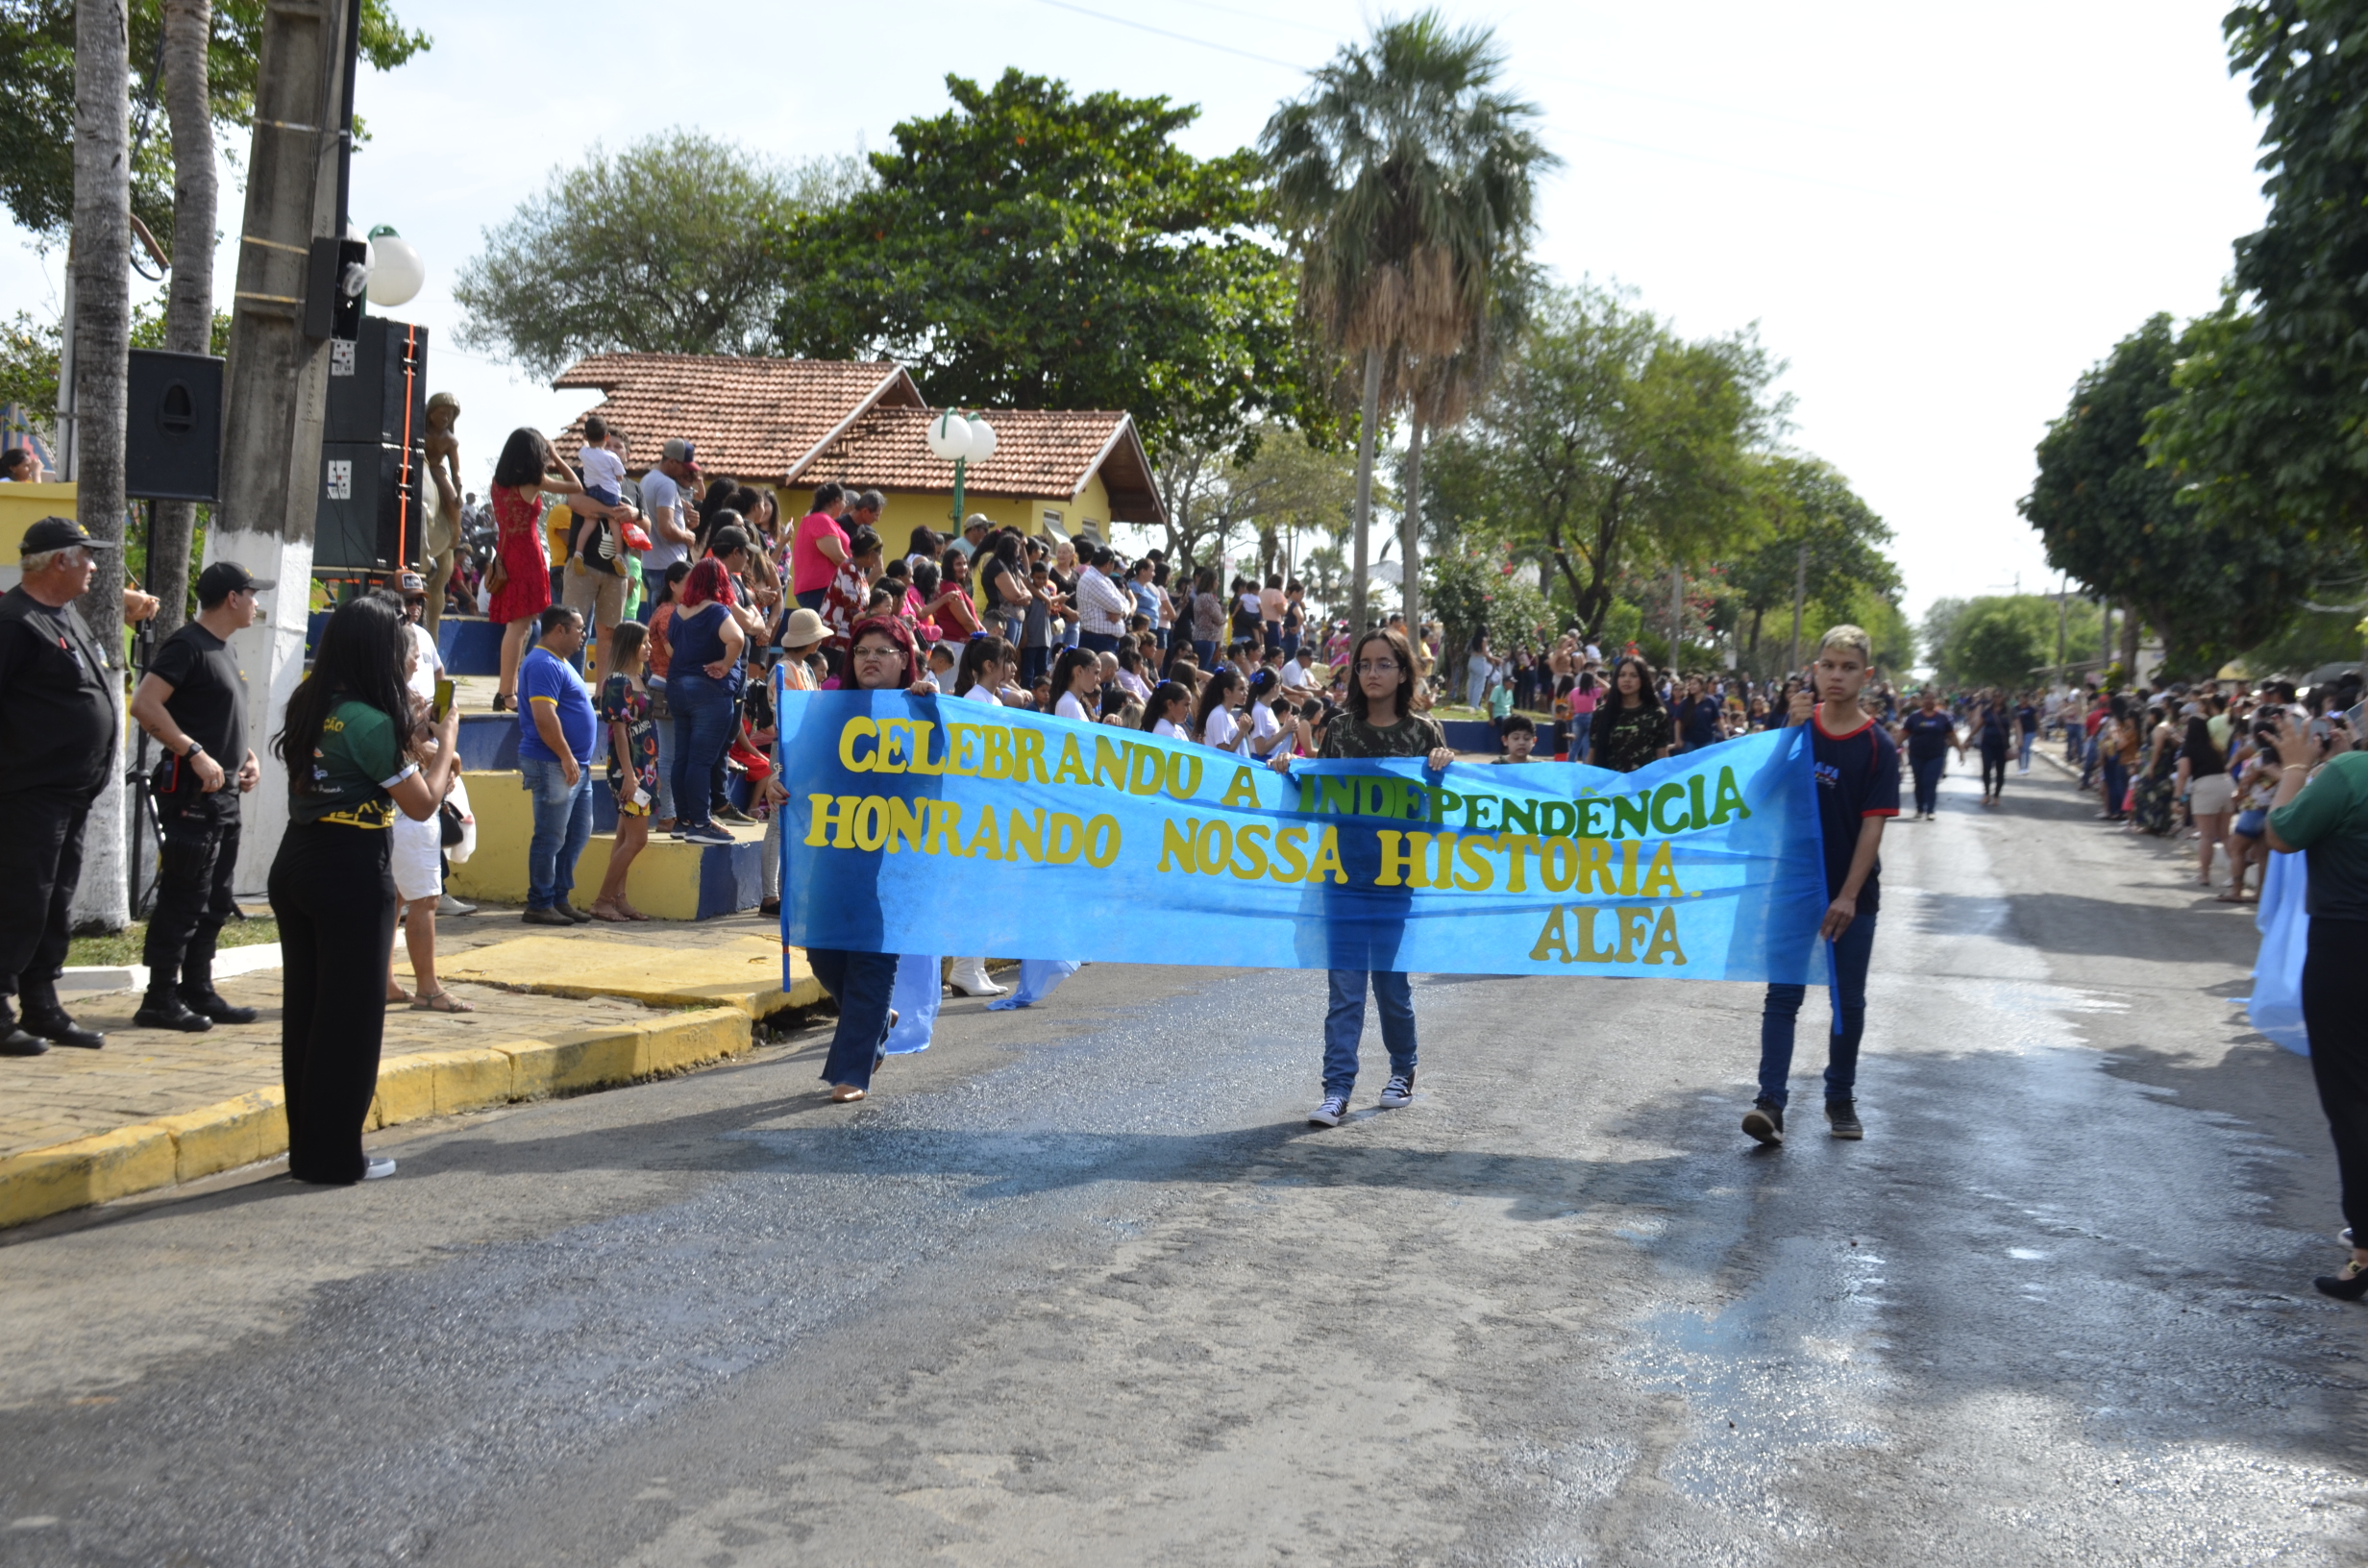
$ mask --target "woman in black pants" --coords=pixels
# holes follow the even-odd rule
[[[392,1159],[365,1157],[360,1139],[378,1076],[395,910],[388,853],[394,811],[422,822],[434,815],[456,770],[457,713],[447,713],[433,731],[434,751],[422,768],[428,733],[415,720],[407,680],[414,654],[399,600],[375,591],[339,605],[322,632],[311,671],[292,694],[271,751],[290,769],[289,821],[268,878],[269,900],[280,928],[284,961],[283,1063],[291,1177],[310,1184],[346,1185],[394,1174]]]
[[[2368,751],[2344,751],[2320,764],[2321,747],[2305,726],[2281,714],[2272,732],[2282,772],[2265,829],[2266,844],[2277,851],[2306,851],[2308,926],[2301,998],[2313,1075],[2335,1146],[2351,1260],[2340,1274],[2316,1278],[2317,1289],[2343,1300],[2368,1298],[2368,1248],[2356,1244],[2368,1235]]]

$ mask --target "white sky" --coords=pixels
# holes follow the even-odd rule
[[[2259,225],[2257,127],[2218,37],[2223,0],[2000,0],[1980,8],[1720,0],[1447,6],[1450,17],[1496,25],[1566,165],[1543,191],[1542,257],[1565,276],[1619,280],[1689,334],[1758,324],[1797,401],[1795,443],[1838,465],[1894,527],[1912,617],[1934,597],[2042,586],[2044,557],[2013,507],[2031,481],[2033,446],[2078,374],[2154,310],[2192,316],[2213,305],[2234,237]],[[399,14],[436,41],[408,67],[361,82],[358,103],[375,139],[355,161],[354,214],[362,227],[391,223],[425,253],[429,286],[396,315],[432,328],[432,382],[459,396],[466,474],[481,486],[502,436],[518,423],[555,429],[594,396],[555,393],[453,345],[452,272],[557,166],[671,125],[692,126],[785,158],[888,146],[897,120],[942,111],[948,71],[992,80],[1007,63],[1090,90],[1165,95],[1204,108],[1185,144],[1204,156],[1250,142],[1277,102],[1377,12],[1333,0],[1173,0],[1155,8],[1109,0],[903,0],[894,7],[684,0],[666,7],[582,0],[557,11],[503,0],[397,0]],[[0,310],[56,311],[62,255],[38,256],[18,231],[0,244]],[[242,193],[226,187],[217,289],[227,302]]]

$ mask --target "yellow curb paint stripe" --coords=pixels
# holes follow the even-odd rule
[[[742,1056],[752,1046],[751,1016],[734,1005],[689,1011],[645,1024],[571,1032],[550,1040],[509,1041],[480,1048],[413,1053],[384,1061],[366,1125],[374,1129],[501,1104],[612,1087]],[[284,1090],[272,1087],[189,1112],[0,1159],[0,1229],[162,1188],[277,1157],[287,1149]]]

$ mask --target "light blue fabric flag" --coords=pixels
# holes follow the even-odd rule
[[[1106,725],[897,692],[805,693],[777,690],[784,774],[782,914],[785,945],[876,952],[1056,952],[1074,960],[1261,967],[1824,982],[1816,931],[1828,902],[1808,730],[1799,726],[1740,738],[1620,775],[1578,764],[1457,765],[1434,774],[1419,760],[1295,762],[1288,775],[1203,747]]]

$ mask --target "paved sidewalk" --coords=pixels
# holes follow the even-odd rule
[[[777,925],[754,917],[687,924],[593,925],[565,931],[523,926],[516,912],[488,908],[477,916],[438,922],[438,968],[449,990],[477,1010],[464,1016],[389,1008],[373,1127],[494,1103],[635,1080],[746,1052],[756,1018],[821,997],[799,958],[796,988],[783,992]],[[227,999],[259,1010],[256,1022],[191,1035],[132,1027],[138,992],[117,992],[72,1001],[77,1019],[109,1035],[99,1052],[59,1047],[39,1058],[0,1058],[0,1227],[268,1158],[285,1151],[280,1083],[281,972],[275,968],[221,981]],[[408,961],[397,959],[397,982],[412,989]]]

